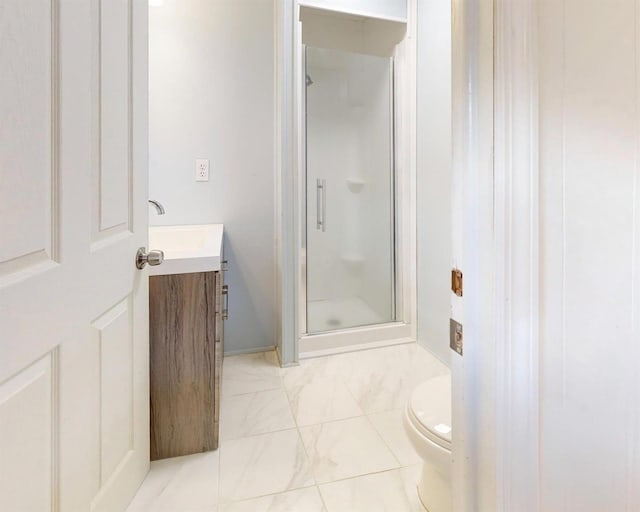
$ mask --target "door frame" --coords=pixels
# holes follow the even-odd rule
[[[454,126],[453,205],[454,233],[461,233],[459,241],[454,237],[454,259],[458,256],[465,274],[464,319],[464,357],[453,355],[453,468],[454,510],[534,511],[539,509],[539,427],[538,418],[539,360],[538,356],[539,248],[537,17],[537,0],[481,2],[474,0],[454,0],[453,53],[453,112]],[[452,309],[463,308],[453,300]]]
[[[498,510],[539,511],[539,436],[539,255],[540,251],[539,212],[539,151],[538,16],[538,0],[498,0],[496,4],[495,27],[495,155],[496,313],[496,414]]]
[[[282,366],[297,365],[299,360],[299,343],[302,336],[300,313],[306,306],[302,296],[303,289],[301,271],[304,199],[306,192],[300,174],[304,166],[304,87],[302,30],[299,1],[277,0],[276,5],[276,137],[275,141],[276,153],[275,171],[276,175],[276,251],[277,273],[275,296],[278,307],[275,338],[277,342],[276,350]],[[408,0],[407,35],[395,54],[395,115],[396,203],[406,205],[401,211],[396,208],[396,242],[399,256],[396,260],[396,279],[399,283],[397,322],[380,326],[387,331],[371,338],[377,344],[389,337],[387,332],[401,332],[402,342],[415,341],[417,337],[416,236],[416,62],[417,0]],[[376,326],[337,333],[338,338],[356,331],[370,337]],[[364,348],[359,345],[349,348],[353,350]],[[399,146],[400,139],[406,142]]]
[[[276,350],[282,366],[290,366],[298,364],[298,351],[297,336],[299,325],[296,302],[300,294],[298,274],[299,266],[299,252],[297,248],[301,246],[300,234],[296,227],[296,220],[300,215],[301,208],[300,199],[302,189],[298,179],[297,171],[301,157],[298,153],[301,121],[300,103],[302,99],[298,97],[301,86],[301,42],[298,2],[289,0],[277,0],[275,5],[276,91],[275,114],[276,119],[275,154],[275,217],[276,245],[275,249],[276,273],[275,301],[277,306],[276,331],[273,336],[277,343]]]

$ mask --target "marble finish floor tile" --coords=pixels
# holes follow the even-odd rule
[[[301,387],[313,382],[316,378],[335,378],[339,377],[338,367],[331,361],[331,357],[321,357],[313,359],[301,360],[299,365],[282,369],[282,378],[286,387]]]
[[[241,394],[277,389],[283,387],[280,370],[275,352],[269,352],[225,357],[223,362],[222,383],[221,392],[223,396],[233,396]]]
[[[220,451],[220,502],[225,503],[312,486],[315,484],[310,465],[297,429],[293,429],[223,442]]]
[[[363,412],[357,403],[341,377],[329,363],[329,358],[320,358],[301,362],[300,366],[283,370],[283,381],[289,397],[297,425],[302,426],[318,424],[351,417],[362,416]]]
[[[328,512],[385,512],[390,511],[397,512],[425,512],[417,496],[417,489],[415,495],[407,485],[402,470],[392,470],[326,484],[320,486],[320,491],[327,508]]]
[[[238,502],[227,504],[220,507],[219,512],[326,512],[323,502],[318,490],[315,486],[307,488],[291,491],[284,493]]]
[[[127,510],[132,512],[215,512],[218,502],[219,460],[218,451],[163,460],[153,463],[149,475],[147,485],[142,487]]]
[[[423,512],[417,492],[422,463],[404,433],[401,414],[415,386],[428,378],[449,372],[445,366],[416,344],[403,345],[307,360],[295,368],[280,369],[274,352],[228,357],[224,359],[221,412],[221,443],[218,451],[152,462],[149,474],[126,512],[321,512],[348,512],[386,510],[393,512]]]
[[[420,500],[418,492],[418,484],[422,474],[422,461],[420,464],[404,467],[399,470],[404,483],[406,493],[412,503],[416,503],[414,509],[419,512],[428,512]]]
[[[332,356],[330,364],[334,365],[363,411],[368,414],[403,408],[406,404],[413,389],[420,383],[434,376],[445,374],[449,371],[447,367],[416,344],[412,343],[379,349]]]
[[[221,401],[220,424],[220,434],[221,442],[266,433],[295,428],[296,426],[287,395],[283,388],[273,390],[230,396],[224,396]]]
[[[398,463],[386,445],[365,417],[361,417],[300,428],[300,433],[310,459],[317,483],[323,483],[369,473],[382,471],[399,467]]]
[[[147,511],[153,502],[159,496],[182,466],[187,457],[179,457],[151,462],[150,470],[141,486],[128,507],[127,512],[143,512]]]
[[[393,410],[380,413],[371,414],[368,417],[373,426],[385,442],[399,462],[401,466],[409,466],[423,462],[420,457],[413,447],[405,430],[403,420],[404,410]]]

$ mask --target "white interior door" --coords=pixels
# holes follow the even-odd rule
[[[3,0],[0,4],[0,246],[0,510],[10,512],[123,510],[148,469],[148,293],[146,272],[135,270],[134,259],[137,248],[147,243],[147,0]]]

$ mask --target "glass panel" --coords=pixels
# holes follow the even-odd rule
[[[306,147],[307,151],[306,252],[307,332],[311,334],[368,325],[395,321],[394,288],[395,239],[394,231],[393,99],[392,80],[393,67],[391,59],[332,50],[306,47]]]

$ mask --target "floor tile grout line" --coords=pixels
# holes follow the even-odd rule
[[[383,470],[375,471],[343,478],[340,478],[326,482],[316,484],[320,487],[346,481],[353,480],[369,476],[395,472],[401,472],[401,470],[405,468],[400,467],[396,468],[391,468]],[[411,465],[406,467],[412,467]]]
[[[325,485],[337,481],[347,480],[352,478],[356,478],[360,476],[365,476],[369,474],[375,474],[389,471],[400,470],[404,467],[399,461],[393,452],[388,446],[387,444],[381,437],[375,428],[368,422],[373,431],[380,439],[389,452],[392,457],[398,464],[398,466],[382,470],[365,473],[344,478],[340,478],[326,482],[318,482],[317,478],[314,470],[314,479],[318,486]],[[364,415],[354,418],[350,418],[346,420],[338,420],[315,425],[309,426],[311,427],[344,421],[363,418],[367,421],[366,416]],[[305,442],[302,442],[308,457],[311,461]],[[302,437],[301,432],[299,437]]]
[[[284,379],[281,372],[280,376],[287,400],[289,404],[290,411],[293,417],[296,428],[299,428],[297,416],[294,410],[289,392],[284,382]]]
[[[419,462],[414,464],[410,464],[406,465],[402,463],[391,446],[386,440],[382,433],[377,429],[370,416],[378,414],[383,414],[391,412],[399,412],[404,415],[404,409],[392,409],[387,411],[372,413],[366,415],[369,421],[374,429],[378,434],[391,452],[399,463],[402,468],[406,467],[410,467],[414,465],[421,463]],[[402,425],[402,429],[404,430],[404,425]],[[419,454],[415,453],[419,458]],[[408,439],[409,443],[412,442]]]
[[[218,501],[217,507],[226,506],[238,504],[269,497],[276,497],[285,494],[302,490],[306,490],[319,486],[314,480],[314,483],[309,485],[287,489],[283,491],[265,494],[262,494],[242,499],[223,502]]]
[[[344,376],[343,372],[338,370],[337,372],[340,379],[354,401],[360,409],[365,416],[367,413],[358,398],[352,390]],[[345,355],[353,353],[346,353],[344,354],[338,354],[329,356],[330,362],[336,358]],[[338,364],[340,363],[335,363]]]
[[[229,439],[225,440],[225,443],[229,443],[234,442],[266,436],[290,431],[297,430],[297,427],[293,426],[288,428],[282,429],[275,431],[262,433],[244,437],[233,439]]]
[[[299,441],[303,448],[307,462],[319,496],[323,504],[325,511],[328,510],[325,503],[321,493],[319,487],[315,473],[313,469],[313,463],[305,442],[302,437],[302,433],[298,424],[297,414],[295,412],[291,403],[291,398],[289,394],[289,391],[284,381],[283,371],[280,374],[287,398],[289,401],[290,408],[296,424],[296,428],[298,435]],[[303,362],[299,364],[302,366]]]
[[[320,488],[319,484],[316,483],[316,489],[317,491],[323,506],[323,508],[325,512],[329,512],[329,510],[326,502],[324,496],[321,491]]]
[[[395,452],[391,447],[384,437],[379,431],[373,423],[369,415],[365,415],[366,419],[373,430],[376,434],[399,465],[399,467],[402,467],[402,464]]]
[[[289,392],[285,384],[284,379],[283,373],[284,372],[280,371],[280,376],[287,398],[292,416],[295,424],[299,442],[301,445],[311,474],[315,485],[318,485],[315,473],[313,469],[313,464],[305,443],[302,436],[298,422],[297,416],[293,408],[291,401],[291,397],[289,396]],[[319,488],[318,491],[319,494]]]
[[[307,428],[322,425],[344,421],[360,418],[367,416],[364,414],[360,414],[356,415],[352,415],[346,416],[342,418],[331,419],[329,420],[312,423],[299,425],[298,429],[299,428]]]
[[[284,385],[282,384],[277,387],[272,387],[250,391],[240,393],[230,394],[225,394],[225,399],[231,399],[244,396],[253,394],[271,392],[283,389]],[[223,394],[221,391],[221,396]]]
[[[292,409],[291,405],[286,389],[282,389],[283,392],[288,405],[289,405],[289,411],[291,414],[294,424],[293,426],[281,428],[277,428],[274,430],[269,430],[265,432],[256,433],[248,435],[238,437],[230,439],[223,439],[226,441],[232,441],[246,438],[264,434],[279,432],[292,429],[297,427],[296,419]],[[263,392],[270,392],[279,390],[281,388],[277,388],[273,390],[267,390]],[[251,394],[263,393],[261,392],[257,392],[253,393],[246,393]],[[235,398],[236,397],[228,397],[227,400]],[[222,417],[219,425],[222,425]],[[235,395],[238,396],[245,396],[243,395]],[[223,441],[221,438],[221,443]]]
[[[282,428],[278,428],[274,430],[270,430],[265,432],[259,432],[248,435],[231,438],[226,438],[223,440],[221,440],[221,445],[223,441],[226,442],[237,441],[241,440],[260,436],[269,434],[273,434],[291,430],[297,429],[297,426],[291,426]]]
[[[311,460],[310,458],[297,423],[297,419],[292,406],[290,397],[286,386],[284,380],[282,368],[278,368],[278,377],[280,381],[280,387],[273,389],[283,389],[284,391],[295,426],[291,428],[275,431],[280,432],[292,430],[295,430],[298,437],[298,441],[302,447],[313,481],[312,485],[288,490],[278,493],[253,497],[241,501],[246,501],[266,496],[270,496],[305,488],[313,487],[318,485],[314,473],[311,468]],[[247,439],[253,437],[257,437],[261,435],[268,435],[276,432],[269,432],[264,434],[260,434],[255,436],[248,436],[237,439]],[[218,508],[221,504],[225,505],[228,503],[220,503],[220,496],[219,494],[218,503]],[[237,397],[241,395],[233,395]]]
[[[355,398],[344,380],[340,374],[339,376],[340,380],[343,384],[354,401],[362,413],[357,415],[350,416],[343,418],[339,418],[322,422],[313,423],[301,425],[299,423],[291,402],[290,391],[286,384],[284,384],[284,376],[283,379],[283,383],[287,396],[289,400],[292,413],[295,421],[298,428],[304,428],[327,423],[360,417],[366,415],[362,409]],[[309,383],[301,385],[295,386],[290,386],[293,388],[302,388],[309,384]],[[337,356],[326,356],[321,359],[326,358],[329,363],[329,359]],[[331,376],[325,376],[325,378],[330,380]],[[304,362],[300,364],[301,367],[304,363]]]

